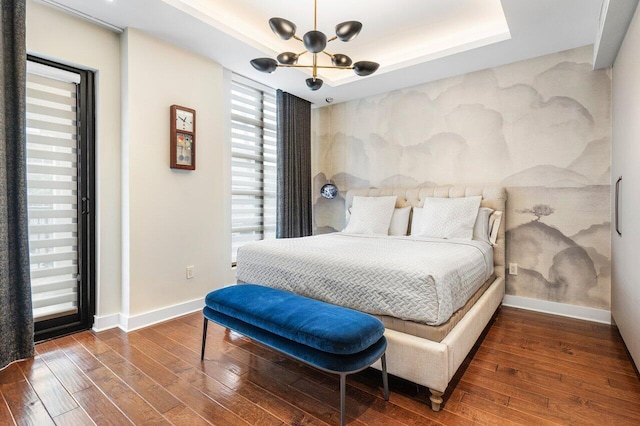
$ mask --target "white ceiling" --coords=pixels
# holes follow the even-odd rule
[[[599,15],[603,0],[454,0],[318,0],[318,29],[331,36],[337,23],[355,19],[363,23],[363,30],[357,38],[347,44],[336,39],[327,46],[327,52],[348,54],[354,61],[369,60],[380,63],[380,69],[370,77],[358,77],[351,71],[324,70],[320,76],[326,83],[317,93],[307,89],[304,80],[311,74],[305,69],[278,68],[273,74],[263,74],[253,69],[248,62],[256,57],[274,57],[282,51],[302,52],[304,48],[298,40],[283,41],[270,31],[268,20],[272,17],[281,17],[296,23],[298,37],[313,28],[313,0],[43,0],[121,28],[133,27],[183,48],[213,59],[233,71],[269,86],[279,88],[308,100],[319,106],[326,105],[326,97],[339,102],[371,95],[594,43],[599,29]],[[319,63],[330,64],[327,56],[319,55]],[[311,55],[301,57],[300,64],[306,64]]]
[[[499,0],[456,0],[404,1],[407,7],[393,9],[391,2],[368,2],[365,8],[362,1],[319,0],[318,5],[318,29],[330,36],[335,34],[335,24],[351,20],[357,20],[365,24],[362,32],[354,41],[347,43],[336,40],[327,46],[327,52],[347,54],[354,60],[371,60],[382,64],[378,73],[387,72],[448,54],[508,39],[510,34]],[[261,2],[253,0],[179,0],[171,2],[177,6],[188,5],[198,12],[192,14],[200,19],[215,17],[216,22],[209,21],[220,30],[239,34],[268,55],[274,56],[283,51],[301,52],[305,50],[301,42],[293,39],[285,41],[273,34],[267,22],[273,16],[286,18],[298,25],[297,34],[300,38],[306,32],[313,29],[314,0],[274,0]],[[334,87],[359,79],[352,71],[322,69],[319,75],[328,84]],[[299,64],[308,65],[312,64],[312,56],[308,54],[301,57]],[[319,55],[319,64],[330,65],[330,59],[324,55]]]

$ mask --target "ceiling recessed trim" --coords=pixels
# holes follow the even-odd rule
[[[381,63],[377,75],[511,39],[511,35],[500,0],[432,0],[429,7],[423,6],[415,10],[400,9],[396,11],[405,19],[413,19],[404,23],[408,29],[385,25],[380,16],[382,9],[375,7],[376,0],[371,0],[367,8],[362,10],[366,15],[358,19],[367,27],[367,21],[374,23],[374,28],[361,34],[358,38],[365,38],[367,42],[347,47],[346,43],[327,48],[338,50],[331,53],[346,53],[354,62],[365,58]],[[281,51],[296,51],[290,42],[273,37],[268,22],[271,17],[266,15],[268,8],[250,7],[256,3],[249,0],[220,1],[202,0],[162,0],[166,3],[260,50],[268,57],[275,57]],[[355,81],[359,78],[352,74],[329,69],[320,69],[317,76],[324,80],[325,85],[335,87]],[[287,8],[282,8],[283,0],[272,0],[274,10],[282,9],[283,18],[296,22],[299,13],[306,11],[306,6],[312,11],[313,1],[295,1],[295,8],[290,1]],[[341,1],[325,0],[318,2],[318,15],[326,21],[339,12],[334,9],[344,7]],[[302,56],[298,64],[311,66],[309,58]],[[434,20],[433,25],[420,24],[426,18]],[[303,32],[307,30],[304,20],[299,26]],[[331,65],[329,59],[319,56],[319,60],[329,61],[326,65]],[[302,68],[303,73],[311,75],[310,71]],[[380,27],[384,28],[380,34],[375,30]],[[269,41],[270,48],[263,41]],[[440,14],[436,20],[435,13]]]

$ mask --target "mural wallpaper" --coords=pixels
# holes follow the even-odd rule
[[[507,262],[519,263],[519,275],[507,277],[507,294],[603,309],[610,307],[610,215],[611,85],[610,70],[591,70],[592,47],[584,47],[559,53],[314,110],[312,123],[314,226],[315,233],[332,232],[344,228],[344,194],[351,188],[400,186],[405,187],[449,184],[470,185],[498,184],[507,188]],[[320,187],[327,182],[335,182],[341,193],[335,200],[320,198]]]

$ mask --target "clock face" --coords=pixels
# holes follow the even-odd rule
[[[182,130],[186,131],[193,132],[194,128],[194,116],[192,112],[176,109],[176,130]]]

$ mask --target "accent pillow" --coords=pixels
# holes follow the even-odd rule
[[[425,199],[422,213],[420,233],[417,235],[434,238],[442,238],[449,239],[454,238],[471,240],[473,236],[473,231],[479,208],[482,196],[476,196],[474,197],[448,198],[434,198],[430,197]]]
[[[489,220],[494,210],[487,207],[481,207],[479,210],[474,227],[473,240],[483,241],[489,244],[491,244],[490,240],[491,230],[492,229],[489,224]],[[416,235],[420,233],[421,220],[422,216],[422,207],[414,207],[412,211],[413,215],[411,221],[410,231],[409,235]]]
[[[491,245],[495,246],[497,241],[499,228],[500,228],[503,212],[501,211],[495,211],[490,215],[489,220],[489,225],[491,230],[490,235],[489,241]]]
[[[394,212],[396,200],[397,196],[371,197],[354,196],[350,219],[348,224],[342,232],[356,234],[381,235],[388,235],[391,219]]]
[[[391,219],[391,223],[389,228],[388,235],[393,236],[406,236],[407,234],[409,222],[409,218],[411,211],[411,206],[400,208],[395,208]]]
[[[491,215],[494,211],[493,209],[486,207],[481,207],[478,212],[474,227],[472,239],[484,242],[491,245],[490,239],[491,231],[489,220]]]

